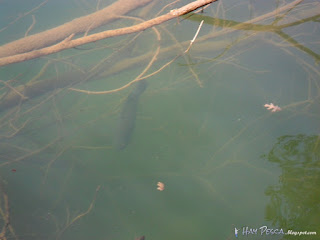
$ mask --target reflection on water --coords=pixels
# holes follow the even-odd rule
[[[155,73],[146,80],[148,88],[131,87],[111,94],[92,94],[70,91],[70,84],[77,82],[75,88],[92,91],[104,91],[121,87],[141,74],[155,56],[157,42],[153,31],[146,30],[135,39],[133,35],[110,39],[55,54],[42,59],[7,66],[0,69],[1,79],[7,83],[1,85],[1,106],[18,89],[22,95],[29,86],[37,86],[37,97],[31,95],[23,105],[21,99],[0,113],[0,169],[1,177],[0,192],[0,226],[7,230],[2,232],[7,238],[28,239],[89,239],[93,236],[102,239],[235,239],[235,229],[267,227],[273,229],[320,232],[318,216],[319,182],[319,113],[320,75],[317,66],[317,47],[314,36],[319,36],[313,9],[319,8],[319,3],[303,3],[282,15],[265,16],[277,7],[270,4],[248,1],[234,8],[234,2],[217,2],[205,9],[206,18],[198,37],[188,53],[170,62],[187,48],[203,15],[199,14],[178,22],[172,21],[157,27],[161,34],[160,52],[146,73]],[[168,2],[158,1],[140,13],[145,20],[154,17]],[[5,31],[14,39],[27,26],[19,21]],[[83,15],[89,2],[74,5],[73,15]],[[112,29],[132,24],[131,20],[123,19],[108,26]],[[263,21],[237,26],[240,21],[250,20],[254,16],[263,16]],[[37,22],[53,3],[48,3],[35,13]],[[126,146],[119,152],[113,145],[117,131],[120,137],[118,149]],[[263,106],[271,103],[282,111],[270,111]],[[259,236],[252,234],[247,239],[269,239],[270,235]],[[8,6],[8,19],[3,19],[9,24],[10,15],[18,15]],[[287,235],[272,235],[273,239],[286,239]],[[26,13],[30,6],[21,5],[21,11]],[[51,27],[60,23],[42,21]],[[299,16],[302,8],[307,16]],[[100,1],[107,6],[108,2]]]
[[[319,160],[320,154],[320,141],[319,136],[299,134],[300,135],[288,135],[279,137],[277,142],[266,157],[271,162],[277,163],[282,170],[278,184],[270,186],[266,189],[266,195],[271,197],[270,202],[266,207],[266,219],[274,225],[281,226],[287,229],[304,229],[304,231],[314,231],[319,232],[319,222],[318,217],[319,213],[318,202],[320,178],[319,179],[320,164]]]

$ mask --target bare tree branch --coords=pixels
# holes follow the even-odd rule
[[[198,0],[182,7],[178,9],[171,10],[170,12],[166,14],[144,22],[133,26],[112,30],[105,31],[100,33],[94,34],[76,39],[75,40],[71,40],[77,31],[73,31],[70,35],[61,42],[55,45],[37,50],[11,56],[0,58],[0,66],[2,66],[10,64],[24,61],[55,53],[59,52],[63,50],[79,46],[85,44],[95,42],[103,39],[137,32],[142,31],[156,25],[158,25],[174,18],[181,16],[194,10],[201,7],[216,1],[217,0]],[[85,28],[81,28],[81,32],[85,30]],[[116,17],[116,14],[111,16]],[[47,31],[43,32],[44,35]],[[2,50],[0,47],[0,53]],[[67,23],[71,24],[73,22]],[[68,24],[68,29],[70,26]],[[67,32],[70,33],[70,31]]]

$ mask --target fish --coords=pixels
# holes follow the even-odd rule
[[[128,96],[123,105],[118,121],[116,130],[114,136],[114,148],[118,150],[122,150],[126,148],[129,143],[130,143],[135,126],[137,108],[138,108],[139,99],[141,95],[145,90],[147,87],[147,83],[145,80],[141,80],[135,84],[135,88],[133,90]]]

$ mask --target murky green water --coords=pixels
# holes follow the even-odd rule
[[[319,26],[317,13],[312,10],[319,8],[319,3],[305,1],[284,16],[283,22],[293,22],[314,16],[313,20],[281,29],[298,43],[294,45],[275,30],[239,30],[211,38],[220,31],[233,28],[219,26],[212,18],[239,21],[245,21],[272,11],[283,2],[250,1],[237,5],[232,1],[219,1],[207,8],[203,14],[208,17],[190,51],[147,80],[148,86],[140,96],[135,118],[135,126],[128,145],[122,150],[114,149],[113,144],[122,106],[133,87],[111,94],[91,95],[69,90],[69,86],[57,87],[22,104],[0,111],[0,172],[1,176],[0,227],[4,226],[7,212],[10,216],[10,224],[5,233],[8,238],[25,239],[134,239],[143,235],[148,239],[236,239],[235,228],[239,230],[238,239],[292,239],[297,237],[284,234],[261,234],[261,227],[266,226],[270,229],[317,232],[319,236],[320,157],[319,121],[320,117]],[[87,71],[113,52],[114,56],[107,62],[105,76],[72,87],[95,91],[104,91],[120,87],[131,81],[144,70],[157,48],[154,32],[147,30],[124,51],[120,51],[134,35],[114,38],[41,58],[0,68],[0,79],[14,87],[29,83],[48,62],[48,67],[41,78],[46,79],[74,71],[76,66]],[[160,53],[148,73],[158,70],[181,52],[178,47],[164,51],[177,41],[183,43],[184,51],[199,26],[201,15],[178,21],[173,20],[158,27],[162,37]],[[37,20],[33,34],[94,11],[97,3],[87,1],[49,2],[34,13]],[[42,2],[33,0],[27,5],[0,1],[1,21],[0,29],[8,25],[21,12],[27,12]],[[33,21],[28,15],[0,32],[1,44],[20,38]],[[151,55],[139,60],[139,64],[111,73],[119,61],[124,67],[131,60],[150,51]],[[169,2],[157,2],[143,18],[149,19]],[[122,20],[111,23],[109,29],[129,26],[131,20]],[[276,112],[268,111],[263,105],[272,103],[283,110]],[[59,9],[65,4],[74,8],[62,14]],[[8,88],[1,83],[2,102]],[[164,182],[165,190],[157,191],[157,182]],[[270,25],[275,17],[256,24]],[[50,9],[55,9],[55,17],[45,16]],[[256,235],[245,231],[246,227],[258,230]],[[139,16],[140,9],[133,11],[129,16]],[[317,239],[317,236],[304,236],[300,239]],[[11,210],[6,211],[6,195]],[[101,8],[108,5],[108,1],[101,1]],[[166,10],[181,7],[186,1]]]

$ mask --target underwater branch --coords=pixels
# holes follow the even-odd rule
[[[89,43],[95,42],[100,40],[112,37],[124,35],[142,31],[165,22],[183,15],[216,1],[217,0],[197,0],[178,9],[171,10],[169,13],[163,15],[141,23],[128,27],[121,28],[117,29],[104,31],[99,33],[93,34],[72,40],[75,34],[73,33],[71,34],[61,42],[51,46],[29,52],[18,54],[11,56],[0,58],[0,66],[2,66],[10,64],[24,61],[40,57],[59,52],[66,49],[72,48]]]

